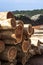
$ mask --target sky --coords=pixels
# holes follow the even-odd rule
[[[30,10],[39,9],[43,9],[43,0],[0,0],[0,11],[10,11],[23,10]]]

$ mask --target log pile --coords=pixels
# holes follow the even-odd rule
[[[16,65],[16,63],[22,63],[22,65],[25,65],[29,58],[33,56],[33,55],[40,54],[41,54],[43,49],[41,48],[40,47],[40,43],[41,43],[38,39],[37,46],[34,44],[36,43],[32,44],[31,39],[31,38],[35,31],[34,30],[34,29],[31,24],[25,25],[27,24],[22,23],[24,22],[20,20],[15,20],[14,15],[10,12],[5,13],[7,12],[1,12],[0,15],[0,58],[1,64],[0,65]]]

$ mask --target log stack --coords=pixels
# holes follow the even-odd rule
[[[12,12],[1,12],[0,15],[0,57],[1,65],[16,65],[16,63],[22,63],[22,65],[25,65],[29,58],[33,56],[33,55],[40,54],[41,54],[41,51],[39,42],[38,41],[36,46],[35,44],[36,43],[32,44],[31,38],[34,33],[34,29],[31,24],[24,24],[23,21],[19,20],[15,20],[14,15],[13,16]],[[3,63],[3,61],[4,61],[4,62]]]

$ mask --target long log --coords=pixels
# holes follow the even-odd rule
[[[12,47],[7,46],[4,51],[5,52],[2,52],[0,56],[1,56],[0,59],[3,60],[7,61],[12,62],[16,59],[17,51],[16,47],[14,46],[10,46]]]
[[[22,43],[22,51],[25,53],[29,52],[28,51],[31,47],[31,40],[30,39],[28,40],[24,40]]]
[[[0,39],[2,40],[9,39],[14,39],[15,41],[15,38],[9,35],[0,35]]]
[[[5,43],[4,42],[0,40],[0,53],[4,51],[5,47]]]
[[[5,36],[5,34],[3,35],[4,34],[0,34],[0,39],[4,41],[5,44],[15,45],[18,44],[17,41],[15,34],[10,35],[12,34],[9,33],[8,35],[7,32]]]
[[[0,12],[0,20],[8,19],[9,18],[14,18],[14,17],[13,13],[9,11],[10,12]]]
[[[8,36],[6,35],[10,36],[15,33],[14,30],[12,31],[0,31],[0,37],[1,35],[5,35]]]
[[[3,40],[6,45],[17,45],[18,44],[16,40],[17,39],[11,39],[13,40],[9,39],[5,39]]]
[[[17,42],[17,43],[21,43],[22,42],[23,32],[23,26],[19,24],[18,26],[17,24],[15,31],[15,35]]]
[[[11,19],[7,19],[2,21],[0,19],[0,29],[11,29],[16,27],[16,23],[14,18],[9,18]]]
[[[8,30],[6,31],[5,29],[4,31],[0,31],[0,39],[12,39],[10,38],[15,39],[15,33],[14,35],[15,31],[14,30],[12,31]]]

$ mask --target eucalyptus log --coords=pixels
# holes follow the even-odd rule
[[[24,24],[24,29],[26,29],[29,35],[32,35],[34,32],[34,27],[33,29],[31,24]]]
[[[3,35],[10,36],[15,33],[14,30],[12,31],[0,31],[0,35]]]
[[[20,25],[24,26],[24,24],[22,20],[16,20],[16,25],[20,24]]]
[[[23,31],[23,40],[27,40],[32,36],[28,35],[28,33],[26,29],[25,28]]]
[[[9,39],[13,39],[16,40],[14,38],[9,35],[0,35],[0,39],[2,40]]]
[[[4,35],[6,34],[2,35],[0,33],[0,39],[4,41],[5,44],[15,45],[18,44],[17,41],[15,34],[13,34],[11,35],[10,33],[8,34]]]
[[[29,38],[28,40],[24,40],[22,43],[22,51],[25,53],[29,52],[28,51],[31,47],[31,40]]]
[[[0,29],[11,29],[16,27],[16,23],[14,18],[9,18],[11,19],[7,19],[2,21],[0,19]]]
[[[0,40],[0,53],[4,51],[5,47],[5,43],[4,42]]]
[[[9,11],[10,12],[0,12],[0,20],[8,19],[9,18],[14,18],[14,17],[13,13]]]
[[[4,51],[5,52],[2,52],[0,56],[1,56],[0,59],[3,60],[7,61],[12,62],[16,59],[17,51],[16,47],[12,46],[11,47],[7,46]]]
[[[15,31],[15,35],[17,42],[17,43],[21,43],[22,42],[23,32],[23,26],[19,24],[18,26],[17,24]]]
[[[6,45],[14,45],[18,44],[16,40],[17,39],[5,39],[3,40]]]
[[[15,33],[14,35],[15,31],[14,30],[12,31],[8,30],[6,31],[5,29],[4,31],[0,31],[0,39],[7,39],[11,38],[9,39],[13,38],[14,40],[15,37]]]
[[[5,29],[4,31],[0,31],[0,39],[1,37],[6,38],[4,37],[9,38],[15,38],[15,31],[14,30],[12,31],[8,30],[6,31]]]

